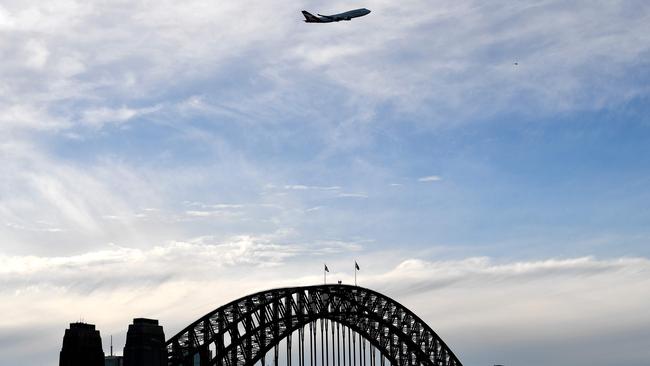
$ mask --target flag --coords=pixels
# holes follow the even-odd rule
[[[355,262],[355,268],[356,270],[360,270],[360,268],[356,261]]]
[[[324,266],[324,270],[325,272],[329,272],[329,270],[326,264]]]

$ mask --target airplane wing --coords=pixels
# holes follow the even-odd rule
[[[336,21],[339,20],[335,17],[327,15],[320,14],[316,14],[319,16],[323,18],[325,18],[332,21]]]

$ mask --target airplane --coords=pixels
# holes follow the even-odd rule
[[[371,11],[365,8],[361,8],[338,14],[331,15],[327,15],[317,14],[319,16],[315,16],[308,12],[303,10],[302,13],[306,19],[304,21],[308,23],[326,23],[344,21],[349,21],[353,18],[364,16],[370,13]]]

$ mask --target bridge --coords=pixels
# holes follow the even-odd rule
[[[243,297],[218,308],[195,321],[166,342],[169,366],[252,366],[256,365],[317,366],[384,366],[388,363],[394,366],[462,366],[458,359],[438,335],[414,313],[391,298],[370,289],[346,285],[322,285],[268,290]]]

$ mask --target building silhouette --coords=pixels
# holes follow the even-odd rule
[[[123,366],[123,357],[121,356],[115,356],[113,353],[113,338],[111,334],[110,341],[110,356],[106,356],[104,366]]]
[[[123,357],[123,366],[167,366],[167,353],[165,345],[165,338],[162,326],[159,325],[157,320],[141,318],[136,318],[128,328],[126,343],[124,348]]]
[[[123,357],[121,356],[106,356],[104,366],[123,366]]]
[[[104,355],[100,333],[93,324],[79,323],[71,323],[69,329],[65,329],[62,348],[60,354],[59,366],[104,366]]]

